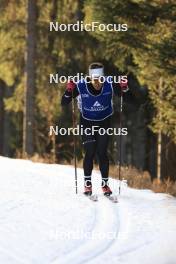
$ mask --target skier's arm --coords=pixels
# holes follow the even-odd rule
[[[128,86],[128,82],[126,85],[124,85],[117,83],[112,83],[112,86],[114,95],[120,97],[121,95],[121,90],[123,93],[123,97],[126,102],[126,100],[127,98],[132,96],[131,92]]]
[[[67,84],[66,90],[63,95],[61,99],[61,104],[62,106],[67,105],[71,102],[73,98],[76,98],[79,94],[79,92],[76,85],[74,84],[69,87],[69,84]]]
[[[138,87],[134,87],[134,85],[132,86],[128,81],[128,85],[126,89],[122,88],[119,83],[114,83],[112,84],[114,95],[120,97],[121,95],[121,88],[123,92],[123,98],[124,102],[130,103],[134,103],[139,104],[144,103],[145,99],[144,91]]]

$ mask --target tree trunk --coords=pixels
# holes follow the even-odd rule
[[[34,152],[34,112],[35,106],[34,102],[35,90],[35,70],[36,48],[36,15],[37,11],[36,0],[28,0],[27,9],[27,37],[26,42],[27,40],[26,61],[26,84],[24,98],[24,111],[23,132],[23,155],[27,155],[31,156]]]
[[[161,132],[158,133],[157,149],[157,179],[160,180],[161,178],[161,150],[162,136]]]
[[[3,138],[4,134],[3,136],[4,120],[4,102],[3,104],[4,96],[4,90],[5,86],[3,82],[3,81],[0,80],[0,155],[4,154],[3,153]]]
[[[162,136],[161,129],[158,133],[157,151],[157,179],[160,180],[161,178],[161,156],[162,152],[161,154],[162,150]],[[160,101],[162,96],[162,91],[163,81],[162,77],[160,77],[159,82],[159,91]],[[161,118],[160,115],[160,111],[159,113],[159,122]]]
[[[9,112],[4,109],[3,126],[3,156],[5,156],[10,157],[12,153],[11,144],[11,138],[13,133],[12,118],[12,113]],[[11,97],[14,91],[14,87],[10,87],[6,86],[4,88],[4,98],[7,99]]]

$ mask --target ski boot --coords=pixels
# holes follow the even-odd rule
[[[109,186],[106,185],[102,187],[103,194],[106,196],[110,196],[112,193],[112,192]]]
[[[93,195],[92,194],[92,186],[85,186],[84,189],[84,195],[89,196]]]

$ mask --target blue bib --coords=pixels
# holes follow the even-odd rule
[[[80,110],[83,118],[93,121],[100,121],[107,118],[109,116],[113,114],[112,95],[113,95],[112,86],[110,82],[109,84],[106,80],[103,84],[103,86],[100,94],[96,96],[90,93],[87,87],[87,83],[84,81],[80,81],[77,85],[79,92],[81,101],[80,104]]]

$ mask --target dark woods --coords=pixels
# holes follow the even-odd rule
[[[19,1],[2,1],[0,9],[1,16],[0,31],[1,29],[0,40],[1,45],[0,54],[0,155],[12,157],[31,157],[37,154],[48,161],[60,163],[65,162],[71,163],[73,156],[73,136],[49,136],[49,127],[57,125],[65,127],[72,127],[71,106],[62,109],[60,105],[60,98],[65,88],[65,84],[49,84],[49,73],[59,73],[59,75],[73,75],[79,72],[86,74],[88,65],[93,61],[101,61],[105,66],[106,73],[111,75],[128,74],[129,83],[131,90],[138,100],[124,105],[123,126],[128,128],[128,136],[123,137],[123,165],[130,165],[142,170],[146,170],[150,172],[152,178],[156,178],[176,180],[175,160],[176,152],[176,54],[175,46],[176,42],[176,5],[174,0],[166,1],[153,0],[149,1],[116,0],[110,1],[99,0],[79,1],[65,1],[57,0],[51,1],[35,0],[27,1],[21,0]],[[96,30],[92,32],[84,31],[75,32],[71,31],[50,31],[49,25],[50,21],[68,24],[83,21],[89,23],[96,21],[106,24],[127,24],[128,30],[114,33]],[[118,154],[118,136],[112,136],[109,153],[111,164],[117,164]],[[119,102],[116,98],[114,102],[115,110],[113,123],[116,128],[119,124]],[[82,152],[78,137],[77,144],[77,159],[82,160]],[[142,90],[142,96],[138,94],[138,89]]]

